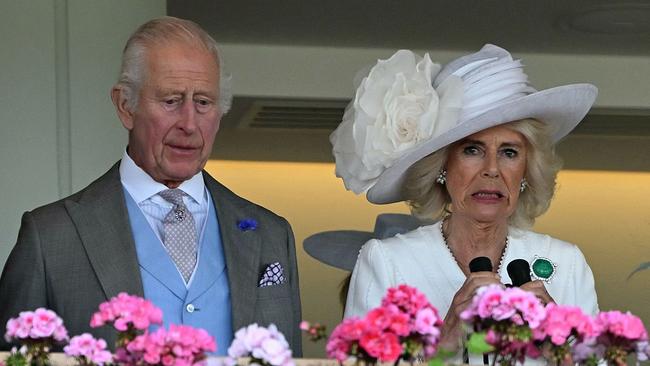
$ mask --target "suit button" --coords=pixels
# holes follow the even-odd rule
[[[194,305],[190,303],[186,307],[186,311],[190,313],[192,313],[196,310],[195,309]]]

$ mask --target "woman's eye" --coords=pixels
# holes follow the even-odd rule
[[[463,152],[464,154],[469,155],[477,155],[480,151],[478,147],[472,145],[464,147]]]
[[[509,158],[513,158],[517,156],[518,156],[518,151],[514,149],[505,149],[503,152],[504,156],[508,157]]]

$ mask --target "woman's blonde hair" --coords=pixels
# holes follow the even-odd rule
[[[509,219],[511,225],[521,228],[528,228],[532,226],[536,218],[546,212],[554,194],[557,174],[561,166],[561,160],[556,154],[547,124],[533,119],[525,119],[504,124],[504,126],[523,135],[527,143],[527,160],[525,176],[529,186],[520,194],[516,209]],[[409,168],[403,188],[403,196],[414,214],[419,217],[432,217],[437,220],[448,214],[451,199],[444,185],[435,182],[441,170],[445,167],[450,146],[446,146],[422,159]]]

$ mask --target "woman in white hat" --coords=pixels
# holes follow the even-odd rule
[[[555,180],[560,164],[552,146],[572,130],[584,117],[596,98],[597,89],[591,84],[575,84],[537,91],[529,84],[521,63],[502,48],[488,44],[478,52],[452,61],[443,68],[431,62],[427,53],[423,58],[409,51],[399,51],[388,60],[380,60],[362,80],[340,126],[330,137],[336,161],[336,173],[355,194],[366,192],[368,201],[379,204],[406,201],[416,214],[438,220],[435,224],[387,239],[368,241],[361,250],[353,272],[345,313],[346,317],[363,315],[378,304],[388,288],[403,283],[418,287],[445,318],[441,346],[458,350],[461,333],[459,314],[470,302],[477,288],[488,284],[513,282],[505,267],[517,258],[529,262],[531,279],[520,287],[536,294],[542,301],[579,306],[587,313],[594,314],[598,308],[592,273],[579,249],[573,244],[527,230],[548,208],[554,192]],[[488,257],[493,267],[471,272],[468,264],[476,257]]]

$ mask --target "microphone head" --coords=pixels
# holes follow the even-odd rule
[[[491,261],[488,257],[480,256],[482,257],[477,257],[471,260],[469,264],[469,268],[471,273],[476,272],[486,271],[490,272],[494,269],[493,268]]]
[[[531,281],[530,270],[529,264],[526,260],[522,259],[517,259],[510,262],[507,267],[507,271],[512,281],[513,286],[518,287],[526,283]]]

